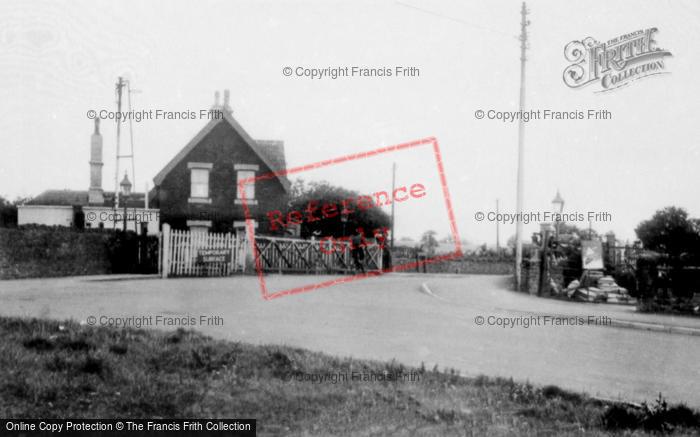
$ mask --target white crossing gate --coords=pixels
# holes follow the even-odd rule
[[[256,236],[255,241],[257,259],[257,264],[264,272],[325,273],[352,273],[356,271],[350,248],[350,243],[345,241],[311,240],[262,236]],[[375,243],[367,243],[363,249],[364,256],[362,263],[366,271],[382,271],[382,248]]]

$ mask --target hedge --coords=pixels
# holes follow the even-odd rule
[[[62,227],[36,226],[21,226],[17,228],[0,228],[0,279],[9,279],[103,274],[129,272],[134,270],[138,247],[138,237],[132,232],[125,232],[110,230],[79,230]]]

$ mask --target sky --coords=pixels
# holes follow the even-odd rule
[[[116,109],[114,85],[120,75],[130,80],[134,110],[198,111],[211,107],[216,90],[230,89],[233,115],[253,138],[284,140],[289,168],[427,137],[437,138],[459,235],[470,242],[496,244],[496,223],[475,218],[476,214],[493,212],[498,198],[500,212],[515,213],[518,124],[474,117],[477,110],[517,111],[520,82],[520,1],[326,1],[60,1],[50,2],[6,0],[0,3],[0,195],[7,198],[36,195],[47,189],[88,189],[89,179],[89,147],[93,124],[86,112]],[[564,212],[609,212],[610,220],[591,223],[598,232],[614,231],[622,241],[635,239],[634,228],[662,207],[676,205],[699,218],[700,108],[699,55],[695,44],[700,38],[700,5],[693,1],[528,1],[530,26],[526,68],[526,109],[567,111],[610,110],[609,120],[534,120],[525,124],[524,211],[547,212],[558,189],[565,201]],[[322,179],[367,193],[391,187],[391,164],[397,162],[396,185],[427,184],[426,196],[396,205],[396,234],[416,238],[429,228],[447,236],[450,227],[434,154],[418,148],[299,175],[308,180]],[[603,41],[651,26],[657,28],[656,43],[673,54],[665,58],[666,74],[649,77],[607,93],[596,93],[595,86],[571,89],[563,81],[565,44],[588,37]],[[136,188],[140,191],[208,121],[196,118],[191,120],[145,120],[134,124]],[[397,66],[417,68],[419,76],[356,77],[313,79],[295,74],[305,68],[356,67],[395,70]],[[104,119],[104,189],[114,189],[116,123]],[[501,245],[514,233],[514,224],[500,226]],[[538,229],[537,222],[525,225],[525,236]],[[574,224],[588,228],[587,219]]]

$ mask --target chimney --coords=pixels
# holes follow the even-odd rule
[[[223,109],[229,113],[230,114],[232,113],[232,109],[230,106],[230,92],[227,88],[224,91],[224,100]]]
[[[94,124],[94,132],[91,137],[91,142],[90,159],[89,163],[90,167],[90,185],[88,193],[88,203],[92,205],[100,205],[104,203],[102,184],[102,169],[103,165],[102,158],[102,152],[103,144],[102,137],[99,130],[100,119],[95,117]]]
[[[215,101],[212,107],[212,109],[219,109],[220,107],[220,93],[219,91],[215,91]]]

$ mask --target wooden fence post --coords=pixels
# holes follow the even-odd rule
[[[163,234],[161,230],[158,234],[158,250],[157,269],[158,275],[162,277],[162,273],[163,241]]]
[[[245,236],[246,242],[245,247],[246,246],[244,259],[245,259],[244,269],[244,273],[255,272],[256,268],[255,251],[251,246],[255,244],[256,240],[255,233],[255,222],[253,219],[253,225],[249,229],[247,219],[246,221]]]
[[[162,227],[162,277],[166,279],[169,275],[170,266],[171,234],[171,229],[169,224],[164,223]]]

